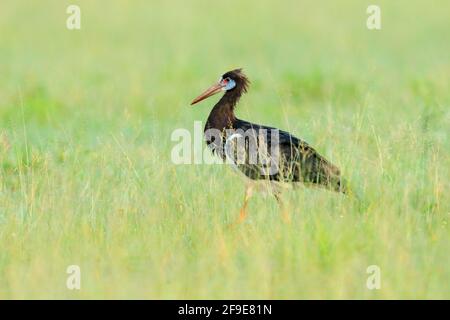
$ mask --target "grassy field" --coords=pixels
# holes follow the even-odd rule
[[[382,9],[382,30],[371,31],[366,28],[366,7],[373,2],[355,1],[189,1],[3,1],[0,5],[0,299],[25,298],[194,298],[266,298],[273,299],[324,298],[337,299],[450,298],[450,236],[448,222],[450,211],[450,79],[450,3],[446,1],[376,1]],[[293,223],[283,223],[275,200],[258,195],[251,200],[249,220],[234,229],[226,226],[238,216],[245,186],[231,169],[221,165],[174,165],[171,160],[171,133],[179,127],[193,131],[194,121],[205,121],[216,97],[191,108],[189,102],[224,72],[242,66],[253,84],[236,111],[240,118],[288,130],[309,142],[320,152],[337,164],[362,196],[360,202],[323,190],[302,189],[286,193]],[[66,29],[66,7],[73,3],[81,6],[81,30]],[[67,266],[78,265],[81,269],[81,290],[67,290]],[[381,289],[368,290],[366,267],[377,264],[381,271]]]

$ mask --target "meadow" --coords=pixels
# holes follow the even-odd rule
[[[366,25],[368,1],[325,1],[165,1],[23,1],[3,0],[0,6],[0,299],[228,299],[450,299],[449,231],[450,129],[450,3],[446,1],[376,1],[382,12],[382,30],[368,30]],[[293,222],[283,223],[275,199],[257,195],[250,201],[248,221],[234,228],[227,227],[239,214],[245,183],[225,165],[175,165],[171,160],[171,133],[180,127],[192,131],[194,121],[205,121],[217,97],[190,108],[190,101],[227,71],[242,66],[253,84],[235,111],[240,118],[281,128],[303,138],[338,166],[362,197],[359,201],[323,190],[302,188],[285,194]],[[76,3],[81,9],[81,30],[66,29],[67,5]],[[69,265],[79,265],[81,272],[81,290],[69,290],[66,285]],[[366,285],[368,266],[379,266],[382,287],[370,291]]]

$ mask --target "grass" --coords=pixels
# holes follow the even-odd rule
[[[82,30],[70,31],[65,28],[67,1],[30,3],[8,0],[2,2],[0,21],[0,299],[35,298],[203,298],[256,298],[273,299],[324,298],[337,299],[450,298],[449,238],[450,119],[448,2],[378,1],[382,11],[382,30],[370,31],[365,27],[367,3],[359,1],[293,1],[271,2],[230,0],[205,4],[201,1],[133,1],[76,1],[82,12]],[[226,166],[172,164],[170,132],[180,127],[193,131],[193,121],[206,119],[215,98],[190,109],[188,102],[227,70],[243,66],[253,84],[236,111],[241,118],[286,129],[303,138],[339,166],[362,196],[360,203],[323,190],[303,189],[286,193],[293,220],[290,226],[282,222],[275,200],[257,195],[251,200],[249,221],[232,230],[226,226],[238,216],[244,190],[243,182]],[[66,289],[67,266],[75,264],[81,267],[81,290]],[[368,290],[366,267],[377,264],[381,269],[381,290]]]

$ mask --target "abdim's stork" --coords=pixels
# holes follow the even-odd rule
[[[223,74],[217,83],[212,86],[192,101],[192,105],[224,90],[224,95],[212,109],[205,125],[205,139],[212,152],[220,156],[224,160],[231,160],[232,165],[250,179],[246,189],[244,201],[238,221],[241,222],[246,218],[248,201],[251,196],[253,188],[257,182],[265,182],[278,201],[282,205],[280,196],[281,186],[300,183],[311,185],[321,186],[334,191],[345,193],[345,189],[342,182],[339,169],[328,161],[315,150],[305,142],[287,132],[274,128],[252,123],[239,119],[235,115],[234,110],[241,96],[248,91],[249,81],[240,68]],[[283,208],[283,217],[289,221],[289,216]]]

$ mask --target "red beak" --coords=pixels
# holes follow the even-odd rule
[[[196,98],[191,102],[191,105],[193,105],[211,96],[220,92],[224,86],[220,83],[219,83],[212,86],[205,91]]]

